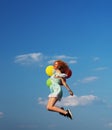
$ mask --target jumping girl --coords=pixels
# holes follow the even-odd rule
[[[67,78],[66,72],[69,68],[67,64],[64,61],[60,60],[56,60],[53,65],[55,71],[54,72],[52,76],[50,77],[51,79],[52,84],[50,86],[51,93],[50,93],[48,97],[49,97],[49,99],[46,107],[47,109],[47,110],[55,112],[59,112],[58,113],[65,116],[66,117],[70,117],[68,118],[72,119],[72,114],[70,110],[68,109],[69,110],[64,110],[64,108],[57,107],[55,104],[56,104],[56,102],[61,100],[63,94],[62,87],[63,86],[67,89],[70,95],[73,96],[73,93],[69,86],[67,85],[66,80],[66,76]]]

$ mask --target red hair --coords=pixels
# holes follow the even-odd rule
[[[58,65],[58,69],[62,72],[60,73],[65,73],[69,68],[69,67],[66,62],[65,62],[61,60],[57,60],[53,63],[55,64],[57,61]]]

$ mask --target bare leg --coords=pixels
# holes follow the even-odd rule
[[[52,97],[50,98],[49,98],[47,106],[47,109],[50,111],[52,111],[64,114],[65,116],[67,113],[67,111],[60,108],[56,106],[55,105],[56,101],[57,103],[57,98],[56,97]]]

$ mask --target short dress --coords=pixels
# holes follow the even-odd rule
[[[59,74],[55,73],[50,77],[51,81],[50,90],[51,92],[48,97],[55,97],[59,100],[61,100],[61,99],[63,95],[63,93],[62,88],[60,84],[61,84],[61,79],[59,78],[54,77],[57,76],[61,76]],[[61,77],[63,77],[62,75]]]

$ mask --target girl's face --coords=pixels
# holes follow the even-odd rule
[[[58,62],[55,62],[54,65],[53,65],[55,70],[58,69]]]

